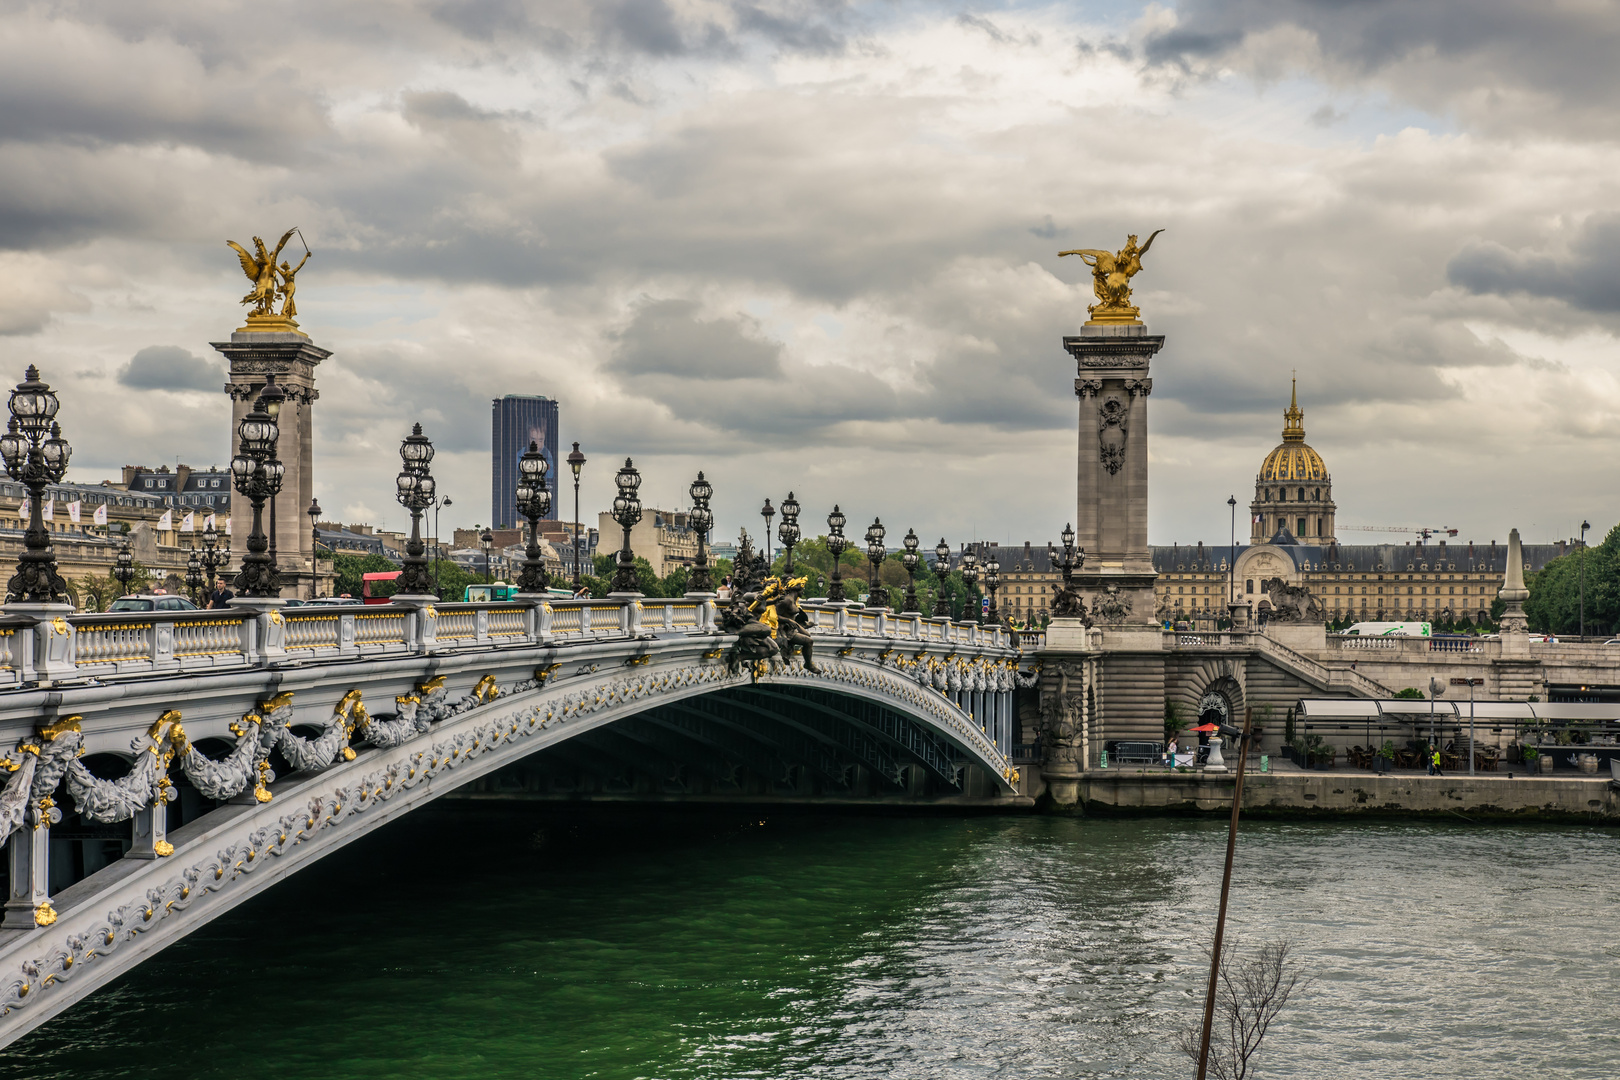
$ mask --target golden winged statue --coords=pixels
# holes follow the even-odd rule
[[[248,323],[242,331],[297,331],[294,279],[309,257],[307,246],[305,258],[296,268],[284,261],[278,269],[277,260],[288,241],[299,230],[295,227],[286,231],[272,250],[268,250],[262,238],[254,235],[252,253],[232,240],[226,242],[236,253],[244,273],[252,283],[252,288],[239,302],[250,307]],[[279,294],[284,300],[282,311],[278,314],[273,308]]]
[[[1150,235],[1146,243],[1138,247],[1136,234],[1130,234],[1125,246],[1117,252],[1098,249],[1078,249],[1060,252],[1058,256],[1078,255],[1092,268],[1095,294],[1100,303],[1088,306],[1088,312],[1092,315],[1091,324],[1139,324],[1139,309],[1129,304],[1131,294],[1130,279],[1142,269],[1141,260],[1163,228]]]

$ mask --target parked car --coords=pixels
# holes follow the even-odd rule
[[[359,598],[343,596],[339,597],[319,597],[304,602],[303,606],[319,606],[362,605],[363,601]]]
[[[127,612],[180,611],[199,610],[196,605],[185,598],[177,595],[161,594],[131,594],[119,598],[112,603],[108,609],[110,613]]]

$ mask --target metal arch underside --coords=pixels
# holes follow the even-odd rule
[[[790,794],[799,789],[794,769],[801,768],[814,776],[818,788],[825,793],[850,793],[856,766],[862,766],[890,792],[906,788],[903,770],[908,763],[921,766],[949,791],[961,792],[964,760],[956,748],[920,723],[876,701],[841,693],[769,683],[725,688],[697,697],[656,705],[542,751],[520,764],[526,768],[545,767],[551,759],[565,759],[569,768],[591,770],[583,755],[601,755],[594,771],[604,777],[623,776],[623,769],[633,769],[659,782],[670,793],[689,789],[681,778],[686,769],[702,773],[718,790],[741,791],[740,772],[747,770],[777,793]]]

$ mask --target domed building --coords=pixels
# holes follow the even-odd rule
[[[1266,456],[1257,477],[1255,495],[1251,508],[1251,544],[1265,544],[1279,534],[1286,534],[1299,544],[1322,546],[1334,543],[1336,507],[1332,499],[1330,475],[1321,456],[1305,442],[1303,411],[1297,404],[1297,382],[1295,378],[1290,407],[1284,411],[1283,441]]]

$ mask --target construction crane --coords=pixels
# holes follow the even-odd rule
[[[1410,533],[1418,536],[1425,541],[1436,535],[1455,537],[1460,533],[1458,529],[1446,527],[1397,527],[1338,525],[1336,530],[1345,531],[1358,531],[1384,533]]]

